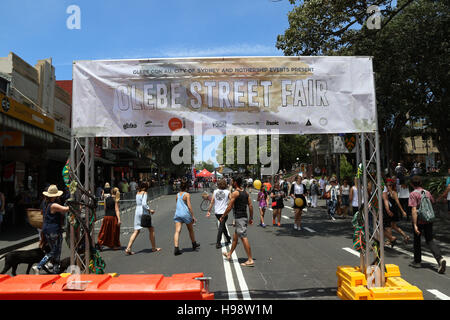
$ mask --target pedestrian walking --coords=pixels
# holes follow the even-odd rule
[[[307,190],[306,185],[302,183],[302,176],[297,175],[294,182],[291,186],[291,189],[289,193],[290,196],[293,200],[293,206],[295,214],[294,219],[294,230],[301,230],[301,221],[303,210],[306,206],[306,199],[305,195],[307,195]],[[297,199],[301,199],[301,203],[299,206]]]
[[[414,261],[411,266],[418,267],[421,265],[421,235],[424,234],[426,242],[438,264],[438,272],[441,274],[445,273],[446,265],[446,261],[444,260],[438,247],[433,240],[433,222],[429,221],[430,222],[425,221],[421,213],[422,213],[424,209],[432,207],[430,201],[435,202],[430,192],[422,188],[422,179],[418,176],[413,176],[411,181],[414,191],[410,193],[409,205],[412,209],[412,219],[414,231]]]
[[[319,180],[319,184],[320,196],[323,197],[324,195],[324,194],[326,183],[325,177],[322,174],[322,176]]]
[[[121,221],[119,203],[120,198],[120,194],[119,189],[117,187],[113,188],[111,196],[105,199],[105,213],[100,230],[98,236],[97,245],[97,249],[102,252],[102,246],[106,246],[114,250],[118,250],[121,248],[120,239],[120,229]]]
[[[136,238],[144,227],[141,224],[143,214],[147,214],[150,218],[146,227],[149,231],[149,237],[152,247],[152,252],[156,252],[161,250],[161,248],[157,248],[156,245],[154,227],[151,222],[151,217],[155,212],[154,210],[150,210],[150,208],[147,203],[147,193],[148,185],[146,182],[142,182],[136,195],[136,205],[134,223],[134,231],[130,238],[128,245],[125,251],[126,255],[132,255],[136,253],[132,251],[132,246]]]
[[[174,241],[174,255],[179,255],[183,253],[179,248],[179,236],[184,222],[188,230],[192,245],[193,251],[200,247],[200,244],[196,242],[194,230],[193,225],[196,221],[193,210],[192,210],[190,194],[187,192],[188,188],[188,182],[183,181],[180,186],[181,191],[177,194],[176,205],[176,209],[174,217],[175,226]]]
[[[358,200],[359,194],[358,183],[358,179],[356,176],[354,179],[354,183],[351,189],[350,188],[349,201],[350,202],[352,209],[351,213],[353,217],[359,209],[359,205]]]
[[[311,205],[314,209],[315,208],[317,207],[317,203],[318,197],[320,193],[319,186],[316,179],[314,179],[312,180],[311,191]]]
[[[257,199],[259,208],[260,218],[260,223],[259,225],[265,229],[266,225],[264,221],[265,212],[269,203],[270,199],[268,191],[266,190],[264,186],[261,186],[259,191],[258,194]]]
[[[233,179],[233,186],[236,190],[232,193],[230,202],[226,210],[220,220],[224,220],[232,209],[233,209],[236,226],[232,244],[230,251],[223,254],[228,261],[231,261],[231,256],[237,246],[239,237],[241,239],[248,258],[241,266],[248,267],[254,267],[254,261],[252,257],[251,249],[247,235],[247,230],[248,224],[253,225],[253,207],[251,199],[248,193],[242,189],[242,177],[238,177]],[[247,211],[247,205],[250,213],[250,218],[248,218]]]
[[[348,215],[349,207],[350,203],[349,202],[350,190],[350,186],[347,179],[344,179],[342,186],[340,187],[341,199],[342,200],[341,205],[342,214],[345,219]]]
[[[227,188],[226,179],[221,179],[218,183],[218,189],[214,190],[210,206],[209,205],[208,211],[206,216],[209,217],[211,214],[211,210],[214,205],[214,209],[215,215],[219,223],[218,231],[216,241],[216,248],[218,249],[222,247],[221,242],[222,234],[226,240],[225,245],[229,245],[231,242],[231,238],[227,230],[226,225],[227,217],[221,221],[220,219],[225,211],[231,198],[231,194]]]
[[[55,201],[63,194],[63,191],[59,191],[56,185],[50,185],[47,191],[42,192],[46,199],[47,204],[43,215],[43,219],[42,236],[44,237],[44,241],[50,246],[50,250],[42,259],[37,266],[33,267],[35,274],[39,274],[43,266],[50,261],[53,265],[53,270],[55,274],[59,273],[60,265],[59,267],[63,235],[64,214],[69,211],[69,206],[62,206]]]
[[[102,199],[104,199],[109,196],[111,195],[111,188],[109,183],[107,182],[106,182],[104,187],[103,192],[101,196]]]
[[[327,201],[328,214],[331,220],[334,221],[336,220],[334,216],[335,216],[338,204],[339,198],[339,187],[338,189],[336,178],[332,177],[330,180],[330,184],[326,186],[325,191],[326,194],[329,194],[329,198]]]
[[[410,194],[409,187],[406,182],[406,178],[400,178],[399,180],[398,191],[397,189],[398,196],[401,206],[406,213],[406,218],[408,222],[411,216],[411,207],[409,207],[408,203]]]
[[[393,239],[392,230],[393,229],[402,235],[405,244],[407,244],[410,239],[405,233],[397,224],[398,221],[400,221],[400,213],[405,217],[407,216],[399,201],[398,195],[395,189],[396,185],[393,181],[389,180],[386,184],[385,190],[383,192],[383,224],[385,231],[386,236]],[[395,244],[395,240],[390,242],[391,246]]]
[[[273,187],[270,191],[270,196],[272,199],[272,203],[273,217],[272,222],[273,226],[277,225],[279,228],[281,225],[281,216],[282,210],[284,207],[283,199],[284,197],[283,193],[281,190],[280,185],[277,180],[276,182],[275,180]],[[277,220],[278,222],[275,221]]]

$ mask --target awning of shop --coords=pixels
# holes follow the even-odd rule
[[[0,113],[0,129],[2,128],[1,126],[3,125],[22,132],[26,134],[40,139],[46,141],[44,142],[52,143],[54,138],[52,134],[41,129],[30,125],[10,117]]]

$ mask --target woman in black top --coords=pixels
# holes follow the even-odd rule
[[[281,214],[282,210],[284,207],[283,198],[284,200],[284,193],[285,192],[281,191],[280,184],[278,180],[276,180],[272,189],[270,192],[270,195],[272,199],[273,219],[273,226],[275,226],[276,220],[278,220],[277,225],[279,228],[281,225]]]
[[[69,207],[59,205],[56,201],[63,193],[63,191],[59,191],[56,185],[50,185],[48,191],[43,193],[47,198],[47,204],[43,212],[44,218],[42,233],[46,241],[50,247],[50,252],[45,255],[38,265],[33,267],[36,274],[38,274],[44,265],[51,259],[54,266],[54,272],[55,274],[59,273],[59,267],[63,234],[63,229],[62,227],[64,219],[64,213],[69,212]]]
[[[118,188],[113,188],[112,195],[105,198],[105,214],[103,219],[102,224],[98,237],[97,246],[100,251],[102,250],[102,246],[104,245],[115,250],[119,250],[121,248],[120,239],[120,225],[121,223],[119,205],[120,193]]]

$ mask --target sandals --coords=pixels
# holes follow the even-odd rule
[[[126,249],[125,252],[127,255],[133,255],[136,253],[131,251],[131,250]]]
[[[226,252],[225,251],[222,255],[229,261],[231,262],[231,256],[230,258]]]
[[[411,240],[409,236],[406,236],[403,241],[405,244],[409,244],[407,243]]]
[[[153,249],[152,247],[152,252],[156,252],[161,251],[161,248],[159,248]]]
[[[255,263],[254,265],[254,261],[253,263],[248,263],[248,261],[244,263],[239,264],[244,267],[254,267]]]

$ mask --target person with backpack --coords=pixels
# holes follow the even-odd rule
[[[410,193],[409,201],[408,203],[411,208],[412,218],[414,233],[414,261],[412,264],[413,267],[420,267],[421,263],[421,235],[424,234],[426,242],[438,264],[438,273],[443,274],[445,273],[446,265],[446,261],[444,260],[438,247],[433,240],[433,233],[432,229],[433,225],[434,213],[432,206],[433,198],[429,191],[422,189],[422,181],[420,176],[413,176],[411,181],[414,191]]]

